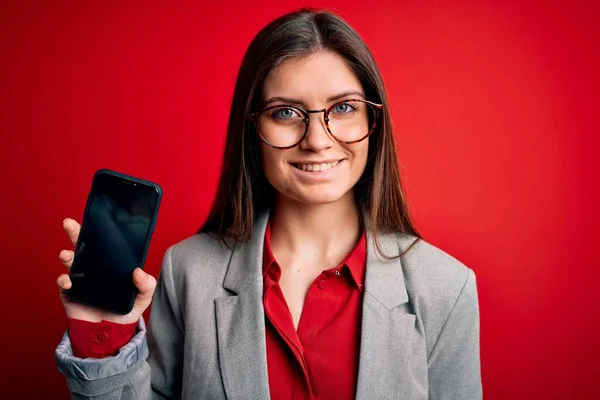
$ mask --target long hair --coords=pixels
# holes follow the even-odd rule
[[[403,232],[421,238],[411,221],[401,181],[391,118],[387,103],[387,98],[381,74],[369,49],[354,29],[338,16],[330,12],[302,9],[278,18],[262,29],[251,42],[245,54],[237,77],[228,125],[226,143],[217,193],[207,220],[197,233],[209,233],[217,236],[226,242],[247,241],[251,235],[255,218],[274,204],[275,192],[267,180],[262,169],[259,136],[249,114],[260,110],[263,83],[269,73],[283,61],[290,58],[307,55],[317,51],[331,51],[342,57],[357,76],[363,87],[367,99],[384,105],[377,127],[370,137],[368,160],[364,173],[354,188],[355,198],[360,208],[368,212],[371,230],[376,240],[376,247],[379,251],[377,236],[379,232]]]

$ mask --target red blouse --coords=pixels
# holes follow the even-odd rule
[[[263,301],[266,318],[266,337],[267,359],[270,393],[272,399],[355,399],[360,345],[362,292],[366,258],[366,241],[364,233],[353,249],[339,266],[322,272],[311,285],[306,296],[297,331],[294,327],[292,317],[278,282],[281,275],[281,270],[272,252],[270,242],[270,226],[266,232],[263,258],[264,286],[264,294]]]

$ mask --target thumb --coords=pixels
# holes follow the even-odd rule
[[[145,272],[140,268],[135,268],[133,276],[133,280],[134,284],[139,291],[134,304],[134,308],[135,308],[142,312],[151,304],[152,299],[156,285],[156,279],[151,275]]]

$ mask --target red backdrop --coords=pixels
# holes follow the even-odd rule
[[[600,130],[597,116],[599,85],[599,8],[592,2],[552,2],[490,1],[483,2],[349,1],[309,4],[337,9],[356,27],[371,48],[383,72],[400,143],[403,171],[415,217],[424,237],[476,270],[480,294],[483,380],[486,399],[585,399],[600,394],[598,301],[598,243],[599,205],[597,156]],[[92,175],[100,167],[112,168],[159,182],[164,190],[164,198],[146,269],[156,275],[166,247],[194,233],[207,214],[215,189],[233,85],[244,50],[255,33],[274,17],[305,4],[263,0],[169,5],[125,2],[1,2],[0,17],[1,168],[2,312],[1,347],[3,394],[41,398],[67,396],[64,379],[55,369],[53,352],[66,325],[54,281],[62,269],[56,255],[70,244],[60,228],[65,216],[81,218]]]

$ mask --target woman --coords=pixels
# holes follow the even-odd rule
[[[132,276],[139,292],[134,309],[128,316],[117,316],[69,302],[63,292],[71,286],[67,274],[57,279],[70,326],[56,352],[58,367],[67,377],[70,390],[79,398],[111,398],[304,399],[385,399],[476,399],[481,397],[477,292],[474,273],[453,258],[419,238],[409,218],[401,187],[389,111],[382,79],[374,59],[363,41],[344,21],[331,13],[302,10],[279,18],[264,28],[249,46],[238,75],[230,117],[222,172],[216,199],[208,220],[196,235],[167,249],[158,282],[138,268]],[[79,224],[67,218],[63,226],[73,241],[77,239]],[[155,294],[148,335],[141,315]],[[60,258],[68,268],[73,252],[61,251]]]

